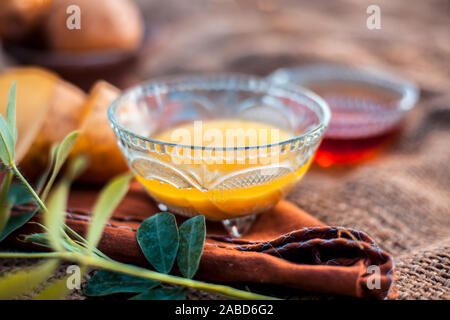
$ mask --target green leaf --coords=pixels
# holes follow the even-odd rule
[[[14,173],[10,170],[8,170],[5,175],[3,179],[2,184],[0,188],[0,233],[6,225],[8,220],[9,219],[12,206],[12,202],[7,199],[12,179]]]
[[[0,113],[0,158],[5,166],[8,166],[14,163],[14,141],[9,128],[3,116]]]
[[[138,229],[137,234],[137,240],[145,257],[158,272],[165,273],[169,273],[175,261],[179,244],[179,238],[176,221],[173,214],[164,212],[155,215],[145,220]]]
[[[6,166],[10,165],[14,163],[14,155],[17,138],[16,118],[15,103],[16,83],[13,81],[10,91],[6,117],[8,118],[6,122],[4,118],[0,113],[0,158]]]
[[[73,291],[73,289],[69,289],[69,287],[67,284],[68,280],[74,275],[70,274],[53,282],[45,288],[37,295],[32,300],[61,300],[66,298],[69,293]],[[80,277],[82,278],[86,271],[86,267],[80,267]]]
[[[29,191],[26,186],[20,183],[12,183],[9,189],[8,197],[8,201],[12,202],[15,205],[20,205],[25,204],[30,202],[34,199],[30,192]]]
[[[130,181],[133,176],[130,174],[126,174],[115,178],[103,189],[94,207],[92,220],[86,236],[88,243],[88,252],[91,253],[93,249],[97,247],[98,242],[99,242],[106,222],[128,191]]]
[[[66,175],[51,194],[48,201],[47,209],[48,211],[44,213],[44,224],[47,229],[49,244],[56,251],[62,251],[64,246],[63,235],[64,235],[65,217],[66,206],[68,198],[70,186],[73,180],[85,166],[86,162],[84,157],[78,157],[70,162]]]
[[[38,245],[49,247],[48,243],[47,234],[45,233],[32,233],[34,234],[30,234],[20,235],[22,241],[32,243]]]
[[[41,194],[43,188],[44,188],[46,180],[48,179],[54,165],[55,161],[58,144],[53,144],[49,152],[49,160],[46,168],[44,172],[40,178],[38,179],[37,188],[37,194]],[[45,199],[41,197],[41,200],[45,201]],[[48,187],[51,188],[51,185]]]
[[[129,300],[184,300],[186,297],[186,289],[182,287],[171,287],[167,288],[162,288],[152,289],[135,296]]]
[[[50,195],[47,206],[48,210],[44,215],[44,223],[47,228],[48,235],[48,239],[51,246],[55,251],[63,251],[63,230],[65,214],[66,205],[68,197],[70,184],[66,180],[60,183]]]
[[[11,170],[7,170],[4,176],[1,187],[0,188],[0,204],[6,202],[8,198],[9,192],[11,186],[11,182],[13,177],[13,171]]]
[[[88,159],[85,155],[80,155],[71,161],[65,173],[64,178],[70,181],[74,181],[84,170],[87,166],[88,162],[87,159]]]
[[[13,205],[12,204],[8,202],[5,202],[0,204],[0,233],[5,228],[10,217],[10,215],[11,209]]]
[[[35,234],[24,235],[20,235],[22,241],[32,243],[36,245],[42,246],[47,248],[51,248],[51,245],[49,244],[48,235],[47,233],[33,233]],[[75,252],[85,254],[85,249],[70,238],[66,237],[63,242],[63,245],[66,250],[70,252]]]
[[[41,291],[37,296],[33,297],[33,300],[61,300],[67,297],[67,296],[72,290],[68,288],[67,283],[68,278],[72,275],[68,275],[62,279],[57,280],[52,283]]]
[[[196,216],[184,222],[179,228],[180,242],[179,253],[178,251],[177,262],[180,272],[187,278],[192,278],[195,274],[198,268],[200,260],[203,250],[206,233],[205,218],[204,216]]]
[[[62,142],[58,145],[53,153],[54,157],[53,161],[54,165],[50,178],[45,187],[41,197],[42,200],[45,200],[58,174],[68,157],[78,137],[79,133],[78,131],[74,131],[66,136]]]
[[[11,86],[8,103],[6,114],[6,116],[7,124],[10,130],[11,135],[13,139],[14,144],[12,145],[15,147],[17,141],[18,135],[16,121],[16,81],[13,81]]]
[[[11,299],[24,294],[28,293],[45,281],[53,274],[59,263],[59,260],[51,259],[35,267],[30,268],[7,274],[0,278],[0,300]]]
[[[146,279],[130,275],[101,270],[94,275],[87,283],[83,291],[88,296],[100,296],[123,292],[133,293],[151,289],[159,284],[159,282],[154,280]]]
[[[0,242],[2,241],[13,232],[18,229],[26,223],[32,218],[36,211],[29,211],[31,212],[26,212],[19,214],[12,215],[9,219],[5,227],[0,233]]]

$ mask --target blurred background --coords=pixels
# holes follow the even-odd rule
[[[448,88],[450,39],[449,34],[449,1],[441,0],[414,2],[403,0],[388,1],[342,0],[330,1],[326,0],[310,1],[288,0],[206,0],[176,1],[137,0],[143,17],[146,30],[142,44],[126,57],[140,60],[133,67],[129,60],[124,72],[120,63],[97,74],[110,79],[115,84],[126,86],[141,80],[157,76],[190,71],[211,71],[224,70],[265,75],[280,67],[319,61],[335,61],[384,67],[416,81],[424,90],[437,91]],[[29,52],[8,46],[10,54],[6,54],[2,60],[2,65],[20,62],[37,63],[47,66],[68,65],[68,78],[75,78],[85,64],[101,66],[113,58],[107,54],[114,50],[94,50],[97,55],[86,55],[83,61],[59,58],[40,52]],[[379,5],[381,13],[381,29],[369,30],[365,23],[370,15],[366,11],[371,4]],[[103,35],[113,32],[110,28],[104,26]],[[129,24],[124,16],[123,26]],[[83,17],[90,22],[93,18]],[[124,62],[117,57],[116,62]]]

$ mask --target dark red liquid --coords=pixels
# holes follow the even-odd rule
[[[395,97],[379,90],[372,90],[368,88],[353,86],[345,86],[334,85],[315,89],[329,104],[331,112],[331,120],[328,129],[316,155],[315,162],[324,168],[333,165],[352,164],[372,158],[381,151],[394,136],[404,115],[395,105]]]
[[[391,131],[383,134],[371,137],[356,139],[341,139],[325,138],[322,142],[316,154],[315,159],[317,164],[323,167],[328,167],[334,165],[353,164],[370,159],[377,155],[392,139],[395,135],[395,131]]]

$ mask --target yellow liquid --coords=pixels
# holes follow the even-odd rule
[[[241,216],[258,213],[269,209],[285,196],[300,179],[309,167],[311,161],[293,170],[280,171],[287,174],[274,175],[272,180],[262,178],[253,183],[252,177],[262,174],[260,169],[269,166],[276,169],[279,165],[287,167],[295,160],[295,152],[289,152],[282,155],[263,157],[266,162],[262,165],[260,157],[253,161],[246,157],[240,158],[238,154],[232,161],[209,161],[205,158],[194,162],[173,164],[173,158],[157,155],[158,161],[167,163],[180,170],[204,173],[205,177],[200,177],[202,184],[201,188],[192,187],[181,188],[157,179],[149,178],[136,174],[137,179],[147,190],[154,197],[171,208],[177,208],[181,211],[202,214],[209,218],[218,220],[235,218]],[[153,137],[158,140],[175,143],[220,147],[238,147],[277,143],[292,138],[291,134],[272,126],[260,123],[240,120],[209,120],[202,122],[201,128],[191,123],[172,128]],[[246,183],[236,188],[224,187],[220,183],[214,187],[214,183],[208,184],[208,175],[215,177],[233,176],[236,172],[249,171],[255,169],[254,173],[250,172],[246,177]],[[239,138],[226,140],[225,136],[235,129],[256,134],[244,136],[242,131],[238,131]],[[219,137],[218,133],[222,133],[222,139],[211,139],[211,136]],[[221,154],[220,159],[230,154],[226,152]],[[198,144],[198,135],[202,141]],[[260,155],[265,153],[258,150]],[[206,185],[213,188],[203,187]]]

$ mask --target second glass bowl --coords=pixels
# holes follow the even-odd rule
[[[178,76],[152,81],[127,90],[109,107],[108,116],[123,154],[138,180],[160,207],[184,216],[203,215],[212,220],[220,220],[231,235],[239,237],[248,230],[256,214],[267,211],[289,192],[307,170],[328,124],[330,117],[328,106],[320,97],[302,88],[277,85],[257,77],[233,74],[195,75]],[[211,142],[211,137],[220,138],[222,134],[228,135],[229,130],[235,130],[233,138],[223,143]],[[177,141],[169,137],[183,132]],[[252,134],[257,136],[252,141]]]
[[[353,164],[373,157],[394,137],[401,125],[407,113],[415,104],[418,98],[418,90],[415,85],[406,80],[394,75],[373,68],[327,63],[329,64],[314,64],[278,70],[269,76],[270,81],[279,84],[298,85],[309,89],[323,97],[331,109],[331,122],[316,156],[316,161],[320,166],[327,167],[333,165]]]

